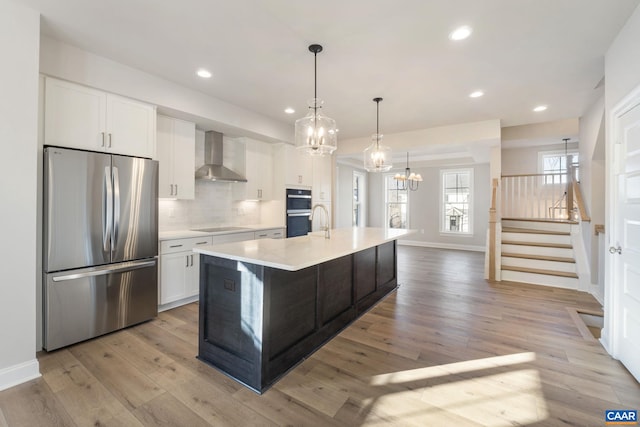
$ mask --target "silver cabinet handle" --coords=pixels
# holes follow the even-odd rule
[[[104,147],[105,147],[105,132],[101,132],[102,138],[102,142],[101,146]]]
[[[176,245],[170,245],[170,248],[175,248],[184,246],[182,244],[178,244]]]
[[[612,246],[609,248],[609,252],[612,254],[614,254],[616,253],[620,255],[622,254],[622,249],[619,245],[617,248]]]
[[[175,194],[177,197],[178,193],[178,184],[175,184]]]
[[[193,258],[193,254],[190,255],[191,261],[191,266],[195,265],[194,264]]]
[[[207,241],[203,241],[201,242],[197,242],[196,245],[201,245],[210,243]]]
[[[186,255],[186,266],[188,269],[189,265],[189,255]]]
[[[112,146],[112,135],[110,132],[108,135],[108,147],[111,148]]]
[[[174,195],[174,193],[173,184],[170,184],[170,195]]]

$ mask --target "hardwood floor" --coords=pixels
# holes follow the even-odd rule
[[[0,426],[265,426],[276,425],[325,426],[500,426],[523,425],[546,426],[603,426],[605,409],[640,409],[640,386],[620,363],[610,358],[596,340],[584,338],[566,307],[596,310],[601,308],[590,295],[566,290],[514,283],[487,283],[483,278],[484,254],[399,246],[398,265],[400,288],[281,379],[275,386],[260,396],[197,360],[197,303],[161,313],[156,320],[38,357],[43,377],[0,393]]]

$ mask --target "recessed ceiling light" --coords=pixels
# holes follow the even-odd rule
[[[541,105],[536,107],[532,110],[535,112],[541,112],[546,110],[547,108],[547,106],[545,105]]]
[[[455,41],[463,40],[467,38],[471,35],[472,31],[471,27],[467,26],[462,26],[460,27],[459,27],[449,34],[449,39]]]
[[[474,91],[468,96],[472,98],[477,98],[483,96],[484,94],[484,92],[482,91]]]
[[[284,111],[285,113],[290,114],[296,113],[295,112],[295,110],[293,108],[289,107],[287,107]]]
[[[198,69],[196,73],[199,77],[204,78],[210,78],[212,77],[212,73],[209,71],[205,69]]]

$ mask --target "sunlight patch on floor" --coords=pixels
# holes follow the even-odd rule
[[[387,416],[401,423],[429,425],[446,421],[456,425],[477,425],[497,427],[528,424],[542,421],[548,418],[549,414],[542,391],[540,376],[537,370],[529,367],[515,366],[535,361],[535,353],[519,353],[510,355],[468,361],[378,375],[372,378],[371,384],[375,386],[393,385],[394,387],[406,385],[408,390],[384,394],[368,402],[372,411],[378,415]]]

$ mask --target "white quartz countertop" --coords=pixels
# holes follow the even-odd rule
[[[285,228],[283,225],[271,225],[259,224],[257,225],[249,225],[238,227],[232,230],[209,232],[199,231],[187,229],[183,230],[164,231],[158,232],[158,237],[160,241],[194,237],[212,236],[236,233],[253,232],[261,231],[270,229]],[[197,228],[207,228],[209,227],[203,226]],[[214,228],[217,226],[212,226],[209,228]]]
[[[348,228],[331,229],[331,239],[324,239],[324,232],[317,232],[304,236],[285,239],[265,239],[201,246],[194,249],[197,253],[291,271],[299,270],[344,256],[413,234],[417,230],[354,227]]]

